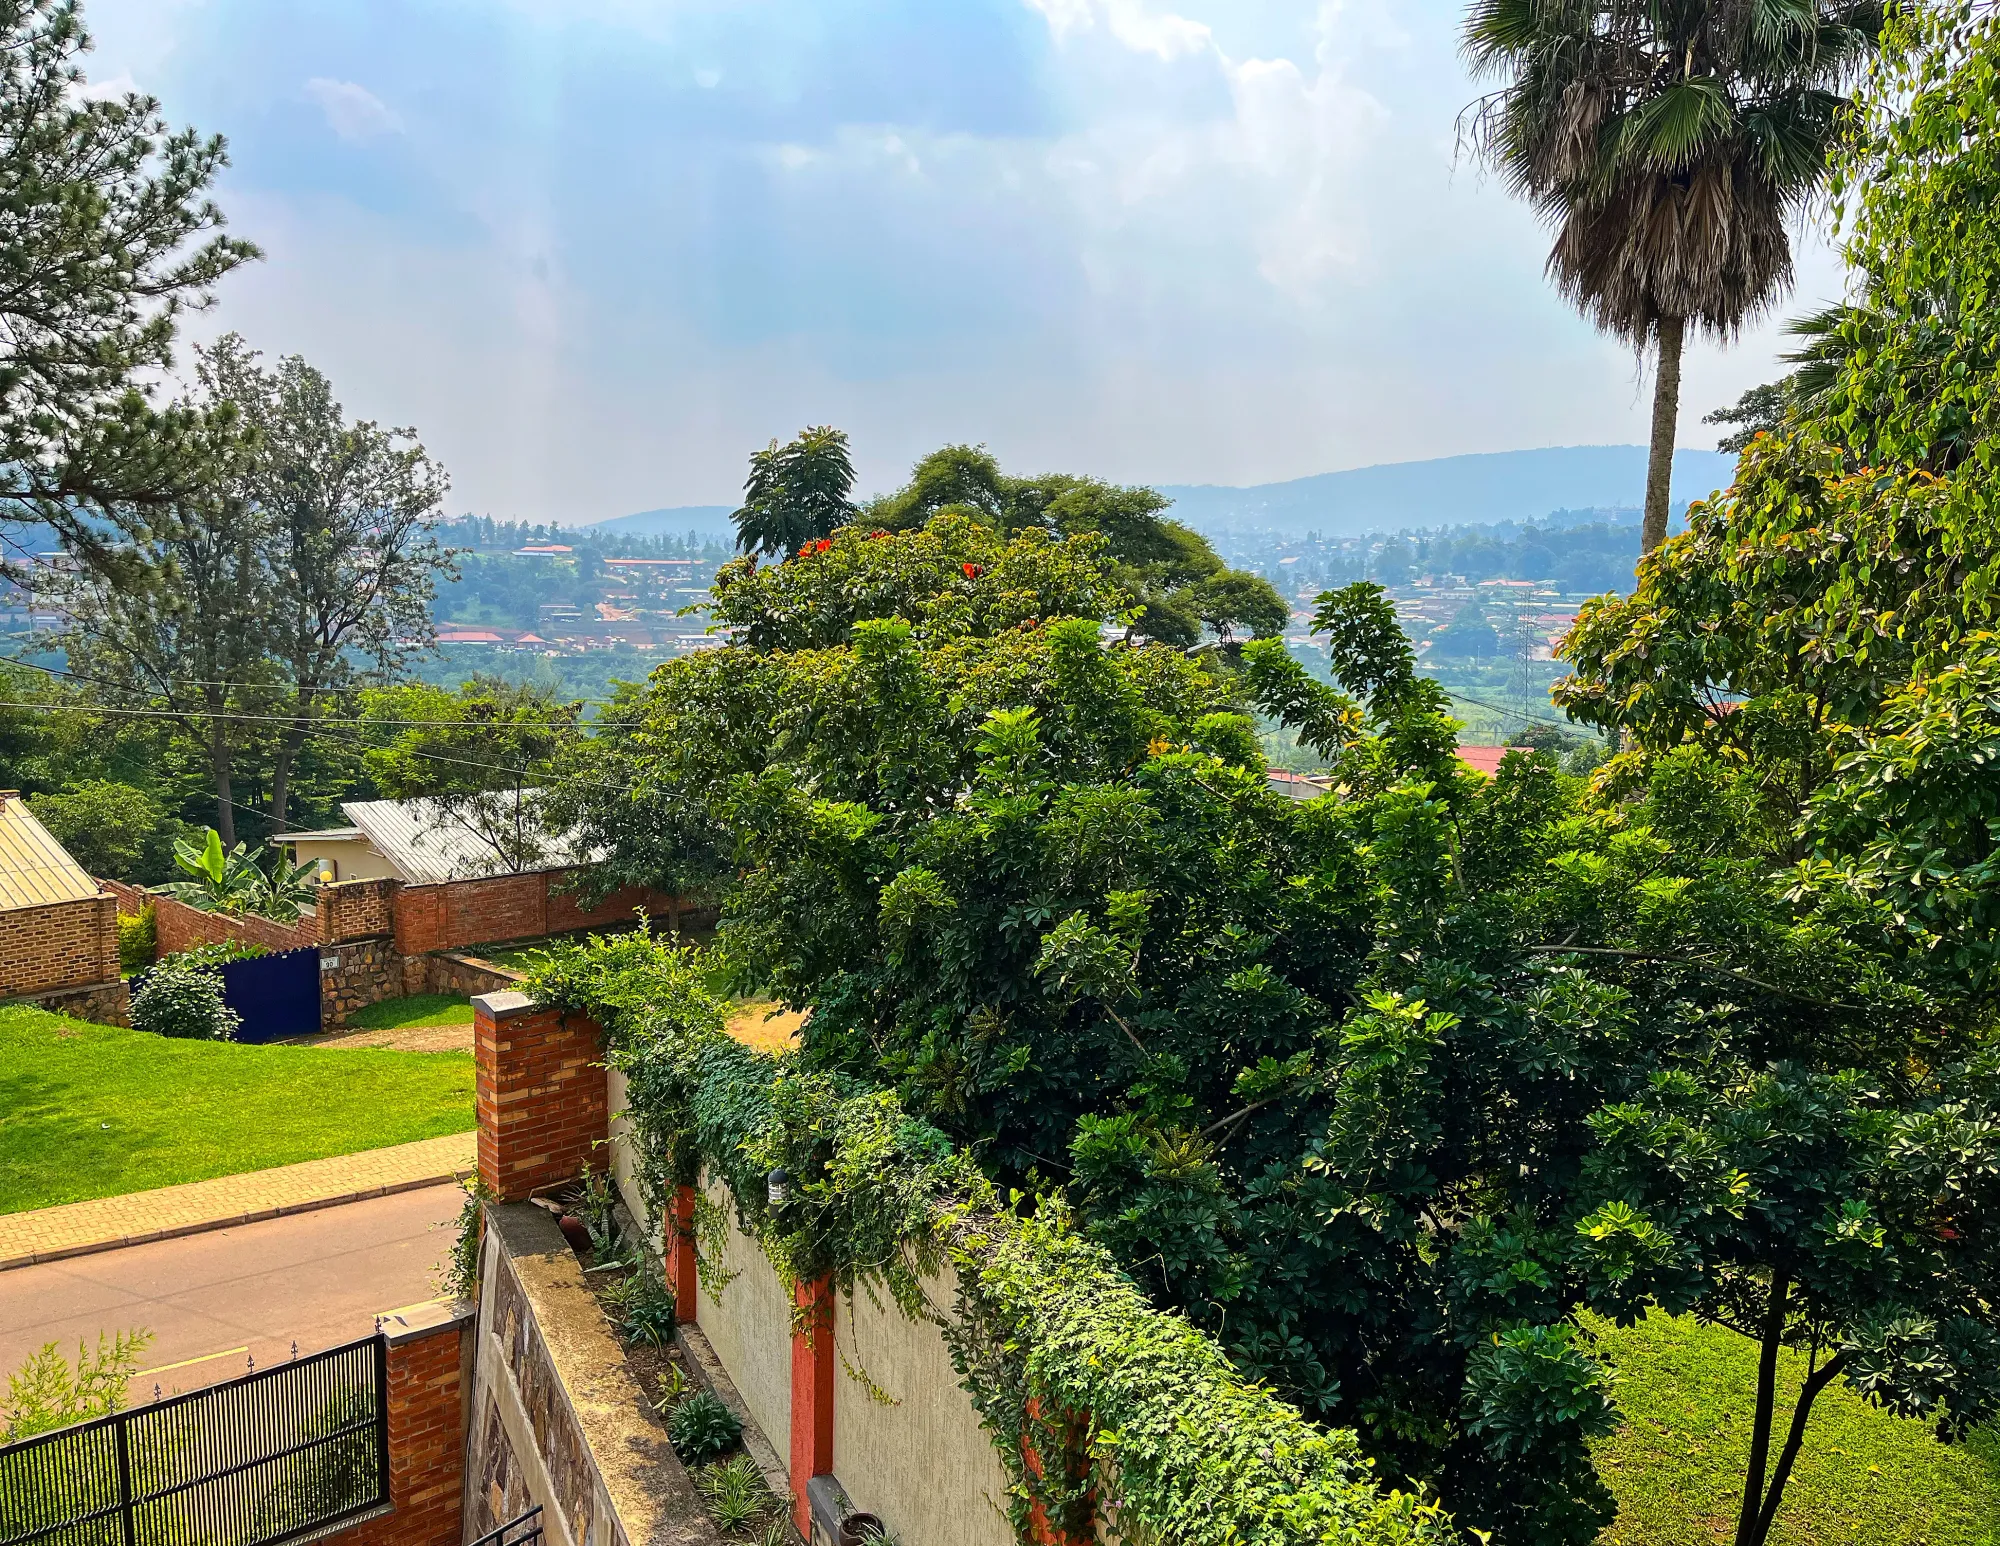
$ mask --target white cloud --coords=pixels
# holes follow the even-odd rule
[[[78,88],[77,96],[86,101],[120,100],[126,96],[138,92],[139,88],[129,68],[104,78],[90,81]]]
[[[1113,39],[1132,51],[1152,55],[1164,61],[1199,53],[1212,46],[1212,30],[1205,24],[1171,12],[1153,13],[1142,0],[1025,0],[1030,7],[1044,15],[1059,43],[1074,34],[1093,30],[1101,20]]]
[[[356,83],[315,76],[304,84],[304,93],[321,108],[331,129],[344,141],[361,142],[383,135],[402,131],[402,122],[397,114],[366,88]]]

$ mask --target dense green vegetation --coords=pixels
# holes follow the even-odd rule
[[[133,1192],[468,1131],[474,1126],[472,1060],[467,1054],[328,1049],[173,1040],[14,1007],[0,1009],[0,1213]]]
[[[463,995],[424,993],[380,1001],[355,1011],[348,1018],[347,1025],[359,1029],[382,1030],[463,1024],[471,1024],[474,1017],[469,999]]]

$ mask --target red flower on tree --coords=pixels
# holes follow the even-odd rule
[[[967,578],[976,578],[982,572],[980,566],[968,561],[961,565],[962,571]]]

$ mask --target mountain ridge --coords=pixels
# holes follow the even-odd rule
[[[1558,510],[1637,508],[1643,501],[1647,451],[1642,445],[1542,447],[1379,464],[1257,485],[1153,485],[1175,502],[1169,514],[1205,533],[1254,529],[1339,536],[1403,529],[1539,519]],[[580,524],[601,532],[640,535],[689,531],[729,535],[732,505],[691,505],[661,508]],[[1735,457],[1725,453],[1684,448],[1675,454],[1673,496],[1677,506],[1726,485],[1733,478]]]

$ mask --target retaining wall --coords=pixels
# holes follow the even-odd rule
[[[547,1546],[720,1546],[721,1539],[710,1524],[641,1387],[631,1372],[560,1230],[546,1212],[529,1205],[489,1205],[481,1261],[481,1289],[467,1449],[465,1539],[474,1539],[539,1504]]]

